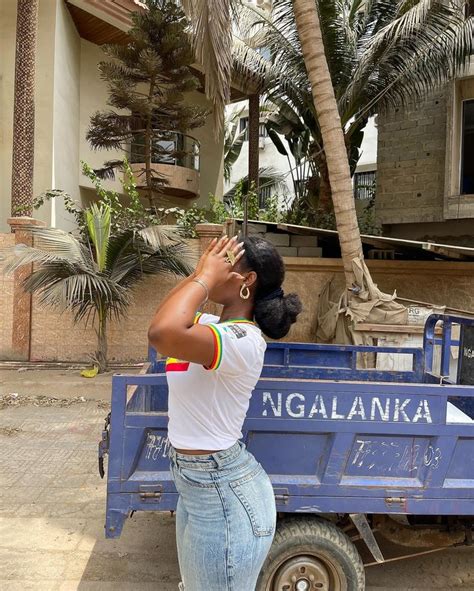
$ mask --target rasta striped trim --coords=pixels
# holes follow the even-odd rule
[[[218,369],[221,363],[222,359],[223,348],[222,343],[222,337],[218,329],[214,325],[210,324],[206,326],[211,330],[214,338],[214,356],[211,364],[204,369],[210,370],[214,370]]]
[[[230,319],[223,322],[221,324],[235,323],[244,324],[248,324],[255,325],[255,322],[244,318],[239,318],[235,319]]]
[[[202,313],[201,312],[197,312],[194,319],[194,324],[199,324],[200,318],[202,317]]]

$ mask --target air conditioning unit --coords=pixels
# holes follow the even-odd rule
[[[266,149],[265,148],[265,137],[259,137],[259,148],[262,150]]]

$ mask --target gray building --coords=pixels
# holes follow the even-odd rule
[[[412,108],[396,109],[378,116],[377,193],[376,200],[376,214],[383,226],[385,235],[405,238],[474,245],[474,63],[467,73],[450,83],[442,90]]]

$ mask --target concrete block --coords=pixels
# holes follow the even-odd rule
[[[298,256],[301,257],[322,257],[322,248],[320,247],[310,247],[306,246],[304,247],[299,247],[298,250]]]
[[[318,240],[317,236],[294,235],[290,235],[290,245],[296,247],[317,247],[318,244]]]
[[[249,223],[248,226],[248,231],[249,235],[254,234],[252,235],[259,234],[265,234],[267,230],[267,226],[264,224],[259,224]]]
[[[286,257],[294,257],[298,256],[298,248],[294,247],[284,246],[279,246],[278,245],[277,250],[281,256]]]
[[[276,246],[281,246],[285,247],[290,245],[290,238],[288,234],[280,234],[269,232],[264,235],[266,239]]]

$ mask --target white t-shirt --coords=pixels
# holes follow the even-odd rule
[[[266,343],[258,327],[248,320],[238,319],[220,323],[217,316],[205,314],[196,316],[196,322],[209,326],[214,336],[215,354],[211,366],[207,369],[198,364],[170,358],[166,361],[166,371],[169,390],[169,414],[168,437],[173,446],[180,449],[221,450],[231,447],[242,435],[241,429],[247,412],[251,395],[260,376],[263,366]]]

